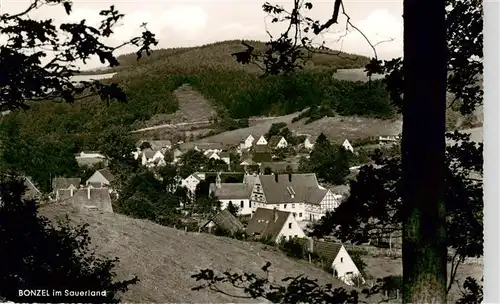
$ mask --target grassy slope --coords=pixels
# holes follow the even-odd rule
[[[235,271],[245,271],[261,274],[261,267],[268,261],[272,262],[271,272],[272,278],[278,282],[286,276],[304,274],[311,278],[317,278],[321,284],[331,283],[339,287],[344,285],[322,270],[303,262],[297,262],[289,259],[280,253],[263,249],[264,245],[259,243],[249,243],[205,234],[189,233],[158,225],[145,220],[134,219],[121,215],[87,211],[79,211],[69,206],[58,203],[42,207],[40,213],[52,219],[62,218],[66,213],[74,223],[89,223],[89,228],[93,243],[101,254],[110,257],[120,257],[120,263],[117,270],[118,277],[122,279],[137,275],[141,281],[123,296],[123,302],[190,303],[213,303],[244,302],[262,303],[262,301],[247,301],[205,291],[197,292],[189,290],[197,284],[190,276],[198,270],[208,268],[221,271],[231,269]],[[231,293],[236,291],[228,289]]]

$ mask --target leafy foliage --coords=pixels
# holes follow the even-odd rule
[[[202,281],[203,283],[191,289],[198,291],[207,289],[228,294],[222,290],[220,285],[227,284],[245,292],[245,296],[233,295],[238,298],[257,299],[266,299],[274,303],[347,303],[351,304],[358,303],[358,296],[356,291],[349,292],[342,288],[335,288],[330,284],[323,286],[319,285],[316,280],[312,280],[301,276],[284,278],[282,282],[287,285],[281,285],[273,283],[268,280],[270,263],[268,262],[262,269],[267,277],[261,277],[254,274],[246,273],[240,274],[227,271],[221,275],[217,275],[211,269],[205,269],[191,276],[197,281]]]
[[[313,149],[310,154],[310,158],[302,160],[298,171],[307,172],[315,172],[317,177],[322,181],[334,184],[343,184],[348,174],[350,173],[349,168],[351,154],[341,147],[339,146],[332,145],[322,132],[317,139]]]
[[[99,257],[91,248],[87,225],[71,226],[67,218],[55,226],[46,218],[38,215],[39,206],[37,201],[22,199],[25,189],[23,181],[15,178],[3,178],[0,182],[0,194],[2,201],[0,208],[0,240],[1,244],[0,255],[4,261],[9,261],[0,265],[0,297],[10,301],[23,302],[94,302],[119,303],[119,293],[127,291],[129,286],[138,282],[137,277],[122,281],[115,281],[114,269],[119,260]],[[108,291],[104,297],[71,297],[50,295],[49,297],[19,297],[18,290],[32,290],[43,289],[51,290],[96,291]]]

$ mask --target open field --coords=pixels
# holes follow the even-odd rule
[[[402,124],[400,120],[382,120],[370,118],[356,117],[340,117],[342,116],[324,118],[306,125],[304,123],[306,119],[293,123],[291,120],[299,114],[297,113],[276,117],[272,119],[264,120],[250,127],[226,132],[198,140],[191,143],[187,143],[182,147],[186,148],[193,147],[195,143],[210,142],[214,142],[223,143],[227,145],[236,145],[250,133],[255,137],[265,134],[273,123],[278,123],[282,122],[287,123],[289,129],[293,132],[301,134],[308,134],[315,138],[322,132],[331,140],[340,144],[343,140],[347,139],[351,140],[381,135],[396,135],[400,133]]]
[[[249,300],[233,298],[221,294],[189,290],[197,284],[190,276],[198,270],[208,268],[221,271],[227,270],[252,272],[258,274],[263,274],[261,268],[267,261],[271,262],[271,277],[278,281],[287,276],[303,274],[311,278],[317,278],[321,284],[331,283],[338,287],[345,286],[322,270],[306,263],[300,263],[289,259],[282,254],[269,249],[265,250],[263,244],[244,242],[205,234],[189,233],[158,225],[149,221],[133,219],[119,214],[108,214],[95,211],[79,211],[69,206],[61,204],[51,204],[41,208],[40,213],[52,219],[61,218],[67,214],[73,223],[87,222],[93,242],[100,253],[108,257],[120,257],[120,263],[117,270],[118,278],[124,279],[137,275],[141,281],[130,289],[122,298],[123,302],[150,303],[235,303],[263,303],[263,300]],[[237,292],[228,288],[227,292]]]

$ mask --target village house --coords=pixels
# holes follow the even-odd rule
[[[245,149],[250,149],[252,146],[255,139],[250,133],[245,139],[240,142],[240,147],[242,150]]]
[[[353,146],[350,143],[346,138],[342,144],[342,147],[346,150],[352,152],[354,152]]]
[[[314,144],[311,140],[311,138],[312,137],[308,136],[304,139],[303,145],[305,149],[310,150],[314,148]]]
[[[335,196],[330,190],[320,186],[314,173],[306,174],[284,174],[262,175],[257,176],[251,195],[252,205],[256,208],[265,208],[272,209],[276,208],[283,211],[290,211],[304,226],[309,222],[314,222],[320,219],[329,211],[333,211],[340,203],[340,198]]]
[[[257,141],[255,145],[259,146],[262,145],[267,145],[268,143],[264,136],[262,134]]]
[[[348,285],[353,286],[355,283],[354,278],[359,278],[363,284],[365,281],[357,267],[350,256],[348,252],[342,244],[329,241],[320,240],[312,239],[300,240],[306,247],[307,251],[317,254],[325,262],[331,266],[333,276]]]
[[[288,143],[284,137],[282,136],[271,136],[268,142],[268,146],[272,149],[277,149],[284,148],[288,147]]]
[[[98,152],[94,151],[82,151],[82,152],[75,154],[75,159],[78,165],[81,166],[91,166],[102,163],[106,164],[106,157],[102,154]]]
[[[144,166],[151,168],[151,167],[160,166],[164,166],[166,163],[164,159],[165,159],[165,155],[160,150],[156,150],[156,151],[150,148],[147,148],[142,151],[141,164]]]
[[[213,232],[214,229],[219,229],[224,230],[232,234],[234,234],[245,229],[242,223],[234,216],[227,210],[223,210],[217,214],[210,219],[199,228],[205,230],[209,233]]]
[[[103,168],[105,169],[96,170],[92,176],[86,181],[86,186],[88,186],[94,188],[108,188],[110,192],[114,192],[113,191],[110,187],[115,180],[115,176],[112,174],[108,168]]]
[[[113,210],[109,191],[104,188],[98,189],[90,187],[85,187],[87,188],[73,189],[59,190],[59,196],[58,200],[75,206],[79,208],[85,209],[96,210],[107,212],[113,212]]]
[[[220,159],[230,166],[231,165],[230,152],[226,151],[224,151],[219,154]]]
[[[238,208],[238,215],[251,215],[253,210],[252,205],[250,198],[251,192],[253,188],[253,183],[255,182],[256,176],[252,175],[245,175],[244,178],[243,183],[222,183],[221,180],[220,174],[217,174],[216,182],[209,185],[209,195],[214,195],[221,204],[221,209],[223,210],[227,208],[229,204],[233,204],[234,206]]]
[[[56,196],[56,200],[59,199],[60,190],[61,191],[65,190],[72,191],[79,189],[81,184],[81,178],[73,178],[57,177],[52,180],[52,189]]]
[[[189,195],[191,199],[194,199],[194,197],[196,190],[197,185],[202,181],[205,180],[206,176],[205,173],[197,172],[195,172],[187,177],[181,181],[181,187],[185,187],[189,191]]]
[[[251,219],[249,221],[245,230],[248,236],[251,236],[257,239],[268,238],[273,242],[278,243],[283,240],[290,240],[294,238],[304,238],[305,234],[295,219],[291,212],[282,211],[275,209],[257,208]]]
[[[185,153],[180,150],[180,149],[177,148],[173,150],[173,163],[177,163],[180,159],[180,157]]]

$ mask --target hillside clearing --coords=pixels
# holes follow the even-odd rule
[[[371,118],[357,117],[326,117],[306,125],[304,118],[300,121],[292,123],[292,119],[300,113],[296,113],[277,117],[271,119],[265,120],[250,127],[225,132],[188,143],[184,144],[182,148],[189,148],[193,146],[197,143],[216,142],[231,146],[237,145],[243,139],[251,133],[254,137],[265,134],[273,123],[278,123],[282,122],[287,123],[289,129],[293,132],[310,135],[314,138],[323,133],[331,140],[340,144],[344,139],[354,140],[373,136],[386,135],[396,135],[401,132],[402,122],[399,120],[383,120]]]
[[[183,84],[172,92],[172,93],[178,104],[179,109],[175,113],[169,114],[156,114],[147,121],[143,123],[143,127],[148,127],[157,126],[163,124],[176,124],[189,122],[190,123],[203,122],[207,121],[216,114],[216,111],[210,102],[206,97],[197,91],[191,86],[188,84]]]
[[[188,303],[259,303],[263,300],[249,300],[232,298],[222,294],[205,291],[190,291],[197,283],[189,276],[201,269],[209,268],[219,271],[231,270],[252,272],[258,274],[263,274],[261,268],[267,261],[271,262],[271,277],[278,282],[286,276],[304,274],[311,278],[316,278],[321,284],[332,283],[337,287],[345,286],[322,270],[313,266],[291,260],[282,254],[269,249],[265,250],[263,244],[243,242],[231,239],[204,234],[190,233],[158,225],[146,220],[139,220],[116,214],[109,214],[96,211],[81,211],[65,204],[51,204],[41,208],[40,213],[52,219],[61,218],[67,214],[73,223],[88,223],[93,243],[104,256],[121,258],[117,270],[118,279],[127,279],[136,274],[141,281],[122,296],[123,302]],[[236,290],[226,289],[231,293]]]

